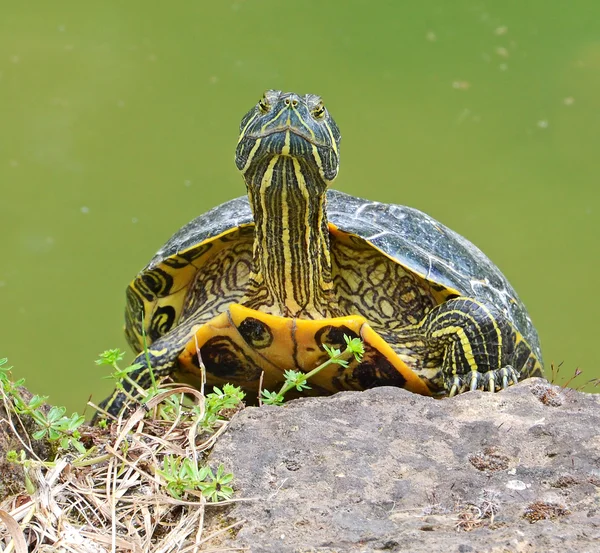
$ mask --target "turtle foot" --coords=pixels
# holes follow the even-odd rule
[[[474,370],[467,374],[461,375],[455,374],[446,379],[445,385],[448,392],[448,396],[452,397],[460,393],[479,389],[493,393],[498,390],[505,389],[510,385],[518,382],[519,376],[513,367],[509,365],[502,368],[481,372]]]

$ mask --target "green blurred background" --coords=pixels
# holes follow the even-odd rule
[[[0,357],[6,356],[34,392],[49,394],[51,401],[81,411],[91,392],[98,402],[111,390],[93,361],[104,348],[126,347],[121,328],[125,286],[162,243],[184,223],[218,203],[244,193],[244,185],[232,162],[240,119],[267,87],[322,94],[342,130],[342,169],[335,187],[353,194],[420,208],[472,240],[500,266],[525,302],[540,332],[546,365],[563,361],[561,379],[583,368],[583,381],[600,376],[597,329],[600,216],[598,153],[600,121],[600,4],[597,0],[551,1],[310,1],[282,3],[274,0],[158,3],[108,0],[96,3],[71,1],[3,3],[0,12],[0,247]]]

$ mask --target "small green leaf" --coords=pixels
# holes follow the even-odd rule
[[[233,496],[234,491],[232,487],[226,486],[221,486],[219,493],[222,497],[222,499],[228,500],[229,499]]]
[[[302,391],[306,389],[310,389],[310,386],[306,385],[307,378],[306,374],[300,371],[288,370],[284,371],[284,377],[291,387],[295,387],[298,391]]]
[[[360,363],[365,352],[364,345],[363,341],[359,337],[351,338],[344,334],[344,339],[347,345],[347,349],[355,356],[356,361]]]
[[[60,407],[56,406],[52,406],[50,410],[46,416],[49,423],[52,423],[57,421],[64,416],[65,412],[66,412],[66,408],[61,406]]]
[[[331,347],[326,344],[323,344],[323,347],[328,354],[331,359],[336,358],[340,356],[341,355],[341,351],[339,349]]]
[[[198,478],[200,481],[204,481],[208,476],[210,472],[211,475],[212,473],[209,466],[205,465],[199,469]]]
[[[87,453],[87,449],[85,447],[82,442],[81,442],[77,439],[72,438],[70,441],[70,445],[74,447],[79,453],[83,455],[83,454]]]
[[[101,353],[99,359],[95,360],[97,365],[114,365],[123,359],[125,353],[118,348],[106,350]]]
[[[14,450],[11,450],[7,451],[6,456],[7,461],[11,463],[15,463],[19,461],[19,457],[17,452]]]
[[[284,402],[284,397],[277,392],[271,392],[267,390],[262,390],[261,397],[263,403],[269,405],[280,405]]]
[[[127,377],[131,373],[145,366],[139,363],[135,363],[122,369],[115,365],[112,366],[116,369],[109,375],[104,378],[110,378],[119,381]]]
[[[36,409],[43,405],[48,399],[48,396],[43,396],[35,395],[33,396],[32,396],[27,405],[29,409]]]
[[[46,435],[47,431],[46,429],[43,429],[33,432],[32,437],[36,440],[41,440]]]

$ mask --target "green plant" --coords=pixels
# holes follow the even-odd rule
[[[200,467],[193,459],[167,455],[163,460],[163,468],[156,471],[164,478],[167,491],[174,497],[180,499],[188,492],[199,491],[211,502],[230,499],[234,490],[228,485],[234,477],[231,473],[226,473],[222,464],[218,467],[216,475],[208,465]]]
[[[213,392],[206,394],[203,409],[199,406],[195,406],[195,416],[199,416],[199,424],[201,428],[208,431],[212,430],[217,424],[221,420],[225,418],[223,413],[230,410],[238,408],[245,396],[244,392],[239,387],[229,384],[225,384],[222,389],[215,386],[213,388]]]
[[[262,390],[261,395],[261,399],[262,403],[272,405],[281,405],[284,401],[285,394],[294,388],[298,391],[303,391],[309,389],[308,380],[326,367],[332,364],[337,364],[345,368],[352,357],[358,362],[360,362],[364,353],[364,344],[360,338],[354,338],[344,335],[344,339],[346,343],[346,348],[342,351],[339,349],[323,345],[324,348],[329,357],[326,361],[308,373],[303,373],[298,371],[288,370],[284,373],[285,381],[279,392],[273,392],[266,390]]]
[[[208,501],[214,502],[230,498],[234,491],[228,484],[233,480],[233,474],[225,473],[223,465],[219,466],[215,474],[209,466],[200,466],[196,460],[180,455],[168,454],[163,456],[161,468],[155,468],[156,472],[160,475],[168,492],[176,498],[181,498],[188,492],[200,491]],[[212,392],[203,396],[200,402],[192,406],[191,411],[185,409],[188,404],[181,393],[174,394],[164,398],[158,406],[158,419],[173,421],[178,420],[178,424],[185,425],[195,419],[199,428],[210,433],[227,418],[227,412],[238,408],[245,395],[239,387],[226,383],[222,388],[214,387]],[[139,395],[136,399],[130,395],[132,400],[144,403],[163,390],[153,378],[149,389],[143,389],[129,376],[142,365],[135,364],[125,369],[120,369],[119,364],[125,354],[118,349],[111,349],[102,353],[96,363],[112,367],[113,371],[108,377],[115,380],[119,389],[124,390],[122,380],[127,380],[134,388]],[[128,442],[122,441],[121,446],[125,446]],[[150,364],[147,365],[152,372]],[[124,450],[121,454],[126,455]]]
[[[85,421],[84,417],[76,413],[66,416],[66,408],[53,406],[49,409],[44,407],[49,396],[34,395],[26,402],[18,388],[24,384],[24,378],[14,382],[10,381],[10,367],[5,367],[8,359],[4,358],[0,360],[0,384],[5,395],[12,403],[16,414],[30,416],[40,429],[32,433],[32,437],[37,440],[46,439],[50,442],[56,442],[61,448],[66,450],[72,447],[82,454],[86,452],[86,448],[80,441],[81,436],[78,429]]]
[[[86,448],[80,441],[81,436],[78,430],[79,426],[84,423],[85,417],[76,413],[66,416],[66,408],[53,406],[47,413],[41,410],[32,409],[30,404],[28,412],[41,429],[32,434],[34,439],[41,439],[46,438],[50,441],[58,441],[61,448],[66,450],[71,446],[82,454],[86,453]],[[40,396],[35,396],[31,399],[42,399]]]
[[[149,388],[144,388],[130,376],[131,373],[143,367],[140,363],[135,363],[124,368],[120,368],[118,364],[123,358],[125,354],[118,348],[106,350],[101,353],[99,357],[95,362],[99,366],[109,366],[113,368],[112,372],[103,378],[114,380],[116,388],[123,392],[132,400],[137,401],[138,399],[129,394],[122,384],[123,380],[127,381],[131,386],[137,390],[141,397],[147,400],[157,394],[155,379],[152,377],[152,386]],[[150,374],[153,375],[152,367],[149,365]]]

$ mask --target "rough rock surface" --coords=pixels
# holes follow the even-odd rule
[[[238,497],[258,499],[238,503],[228,512],[229,522],[244,521],[239,532],[218,547],[235,547],[256,553],[486,552],[600,552],[600,396],[557,388],[540,379],[530,379],[499,394],[472,392],[450,399],[436,400],[389,387],[360,392],[345,392],[326,398],[309,398],[290,402],[284,407],[247,408],[237,415],[213,451],[211,463],[223,462],[234,474]]]

